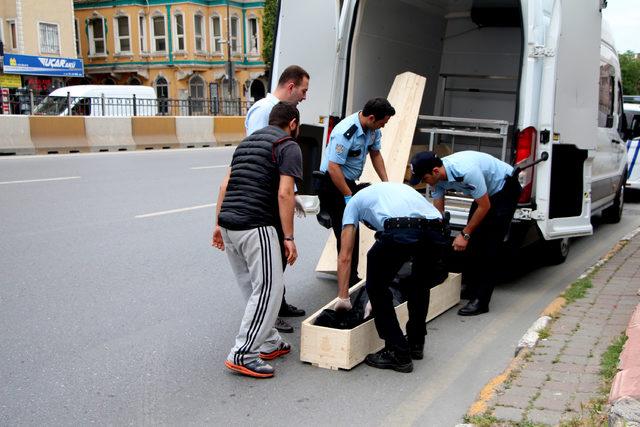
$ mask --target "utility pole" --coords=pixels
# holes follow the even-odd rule
[[[233,71],[233,67],[231,53],[231,49],[230,26],[231,23],[230,18],[230,9],[229,0],[226,1],[227,15],[227,30],[228,64],[227,74],[228,80],[229,96],[229,100],[231,100],[233,95],[233,76],[232,75]]]

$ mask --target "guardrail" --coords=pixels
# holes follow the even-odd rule
[[[101,117],[118,116],[122,117],[145,116],[240,116],[245,115],[253,102],[239,99],[199,98],[175,99],[167,98],[151,99],[141,98],[134,95],[130,98],[110,97],[77,97],[67,96],[61,97],[37,96],[29,95],[12,96],[7,100],[2,98],[0,102],[5,108],[5,114],[63,116],[88,116]]]

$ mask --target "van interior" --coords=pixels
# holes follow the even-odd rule
[[[435,149],[446,154],[467,149],[481,150],[511,163],[513,159],[514,124],[517,120],[518,93],[524,41],[520,0],[361,0],[357,8],[349,53],[347,85],[343,108],[346,114],[361,109],[366,100],[374,96],[385,96],[396,75],[408,71],[427,77],[427,85],[420,111],[421,116],[438,116],[433,120],[419,119],[418,128],[457,129],[461,132],[443,133],[439,132],[433,136]],[[416,132],[414,144],[428,145],[432,137],[429,132]],[[502,121],[502,132],[494,121]],[[467,120],[449,121],[445,118],[458,118]],[[485,131],[489,138],[476,136]],[[503,138],[488,135],[503,133]]]

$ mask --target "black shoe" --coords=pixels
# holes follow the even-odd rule
[[[300,317],[305,315],[305,310],[297,308],[297,307],[287,303],[286,303],[281,306],[278,316],[281,317]]]
[[[388,350],[386,348],[376,353],[367,355],[364,362],[369,366],[381,369],[392,369],[398,372],[408,373],[413,371],[413,365],[409,355],[400,356],[395,350]]]
[[[416,360],[422,360],[424,356],[424,345],[422,344],[420,345],[416,344],[411,344],[410,347],[410,353],[411,359]]]
[[[294,330],[293,326],[292,326],[282,318],[278,317],[276,320],[275,325],[274,324],[275,329],[282,333],[292,333]]]
[[[488,304],[481,303],[479,299],[475,299],[468,302],[465,306],[458,310],[457,314],[463,316],[472,316],[481,314],[489,312]]]

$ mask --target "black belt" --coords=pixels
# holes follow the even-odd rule
[[[408,229],[431,230],[442,231],[443,227],[443,222],[438,219],[430,219],[414,217],[400,217],[396,218],[389,218],[384,221],[384,230],[386,231],[394,229]]]

